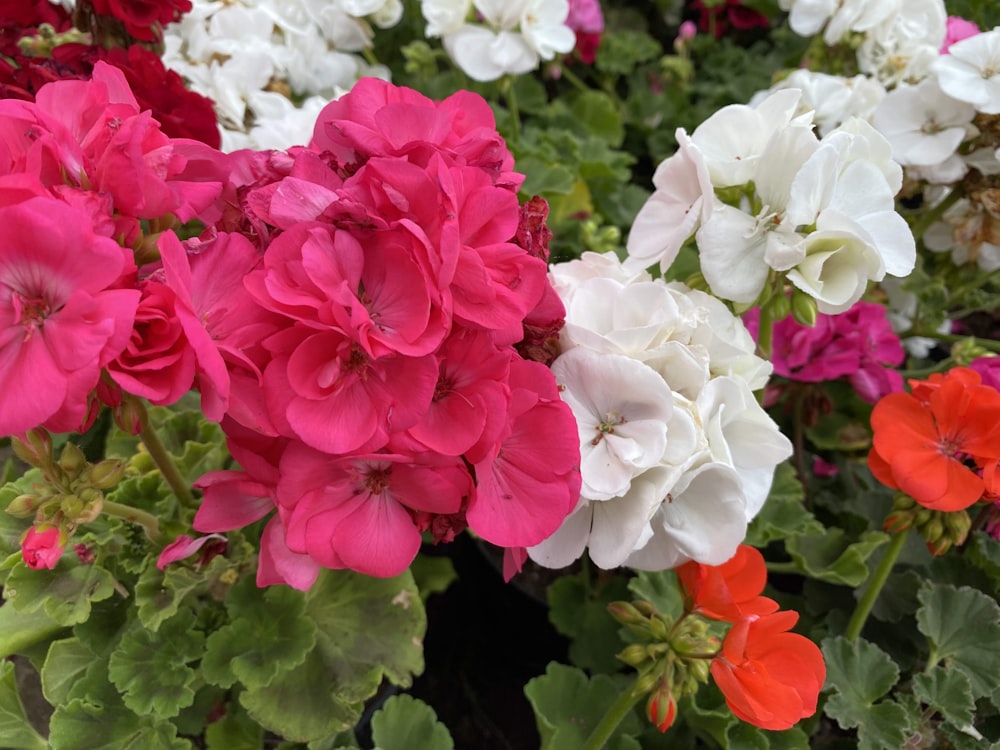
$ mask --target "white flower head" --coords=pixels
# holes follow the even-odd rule
[[[581,444],[581,495],[589,499],[605,500],[626,494],[633,478],[645,470],[659,463],[666,448],[667,426],[673,403],[670,389],[659,375],[640,362],[625,356],[595,353],[581,347],[565,352],[552,363],[552,372],[562,388],[561,396],[573,412],[578,424]]]
[[[1000,27],[960,41],[950,46],[948,53],[939,57],[931,67],[943,91],[950,96],[973,105],[978,111],[988,114],[1000,114]]]

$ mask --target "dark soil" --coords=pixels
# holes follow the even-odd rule
[[[524,572],[505,585],[498,567],[499,555],[490,547],[464,534],[444,549],[452,559],[459,577],[445,593],[433,595],[427,603],[428,631],[425,643],[426,670],[409,693],[429,703],[452,734],[457,750],[536,750],[541,745],[532,709],[522,689],[531,678],[542,675],[551,660],[567,662],[567,641],[551,627],[544,602],[544,587],[553,572],[535,568],[529,561]]]

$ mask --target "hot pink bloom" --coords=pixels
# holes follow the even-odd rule
[[[27,566],[34,569],[53,569],[57,564],[65,548],[66,536],[58,527],[48,527],[39,533],[38,527],[32,526],[22,537],[21,542],[22,558]]]
[[[89,414],[88,395],[97,384],[101,368],[119,354],[127,343],[139,298],[139,291],[111,288],[132,266],[131,256],[112,240],[94,235],[86,215],[56,199],[34,198],[15,205],[0,207],[0,222],[5,236],[0,251],[0,434],[19,434],[41,424],[57,432],[78,429]]]
[[[902,378],[895,368],[903,363],[905,356],[901,343],[885,317],[885,308],[878,304],[858,302],[849,310],[838,315],[819,314],[814,327],[800,325],[790,316],[774,325],[772,360],[775,374],[800,382],[824,382],[846,377],[861,398],[873,404],[884,395],[903,390]],[[758,311],[753,310],[744,318],[752,333],[756,334],[758,323]]]
[[[944,41],[940,50],[940,54],[947,54],[951,45],[963,40],[981,33],[980,27],[973,22],[957,16],[949,16],[947,19],[946,36]]]
[[[567,405],[559,399],[557,387],[550,370],[539,363],[511,359],[511,398],[506,425],[500,441],[484,448],[477,459],[476,452],[470,453],[470,460],[474,460],[477,482],[476,493],[466,513],[470,528],[487,541],[502,547],[531,547],[551,535],[574,508],[579,496],[579,436],[576,421]]]
[[[596,60],[596,53],[600,45],[602,34],[604,30],[604,17],[599,0],[570,0],[569,14],[564,24],[574,31],[576,35],[576,51],[581,61],[591,65]]]
[[[439,514],[452,514],[459,511],[472,490],[471,478],[462,461],[432,455],[373,454],[337,459],[293,443],[283,457],[278,492],[286,533],[285,540],[290,551],[307,554],[321,565],[331,568],[349,568],[369,575],[388,577],[397,575],[407,568],[419,550],[421,538],[413,516],[415,511]]]
[[[982,377],[982,383],[1000,391],[1000,356],[990,356],[988,357],[981,357],[974,360],[969,364],[969,368],[976,371]]]

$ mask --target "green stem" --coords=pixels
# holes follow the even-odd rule
[[[962,197],[962,191],[954,188],[946,197],[931,209],[923,213],[913,225],[911,229],[914,238],[919,241],[928,228],[935,222],[939,220],[944,213]]]
[[[876,601],[888,578],[905,544],[909,532],[905,531],[893,537],[885,553],[873,574],[870,581],[849,622],[844,637],[853,642],[858,638]]]
[[[991,351],[1000,353],[1000,341],[962,335],[940,333],[933,330],[929,331],[918,328],[914,328],[904,334],[908,336],[912,335],[930,338],[946,343],[957,343],[967,341],[973,337],[975,344]]]
[[[145,405],[140,402],[140,438],[168,484],[183,507],[190,508],[196,507],[196,503],[188,484],[177,468],[176,464],[150,423]]]
[[[142,526],[149,540],[155,544],[162,544],[165,540],[160,530],[158,519],[148,512],[129,506],[106,500],[103,504],[102,509],[103,513],[109,516],[116,517]]]
[[[560,70],[562,75],[569,83],[582,92],[586,93],[590,91],[590,89],[575,73],[571,71],[568,65],[563,65]]]
[[[759,326],[757,344],[760,355],[764,359],[770,360],[772,351],[773,327],[774,322],[771,310],[769,305],[765,304],[760,307]]]
[[[621,693],[616,701],[607,710],[583,746],[580,750],[601,750],[623,720],[645,694],[637,689],[635,684]]]

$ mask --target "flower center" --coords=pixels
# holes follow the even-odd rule
[[[12,298],[16,323],[21,323],[25,328],[25,341],[30,339],[35,329],[40,328],[44,320],[52,313],[50,302],[42,296],[28,296],[15,293]]]
[[[627,422],[625,417],[613,412],[605,416],[603,421],[594,427],[598,434],[590,443],[595,446],[599,444],[605,435],[610,435],[615,434],[615,427]]]

